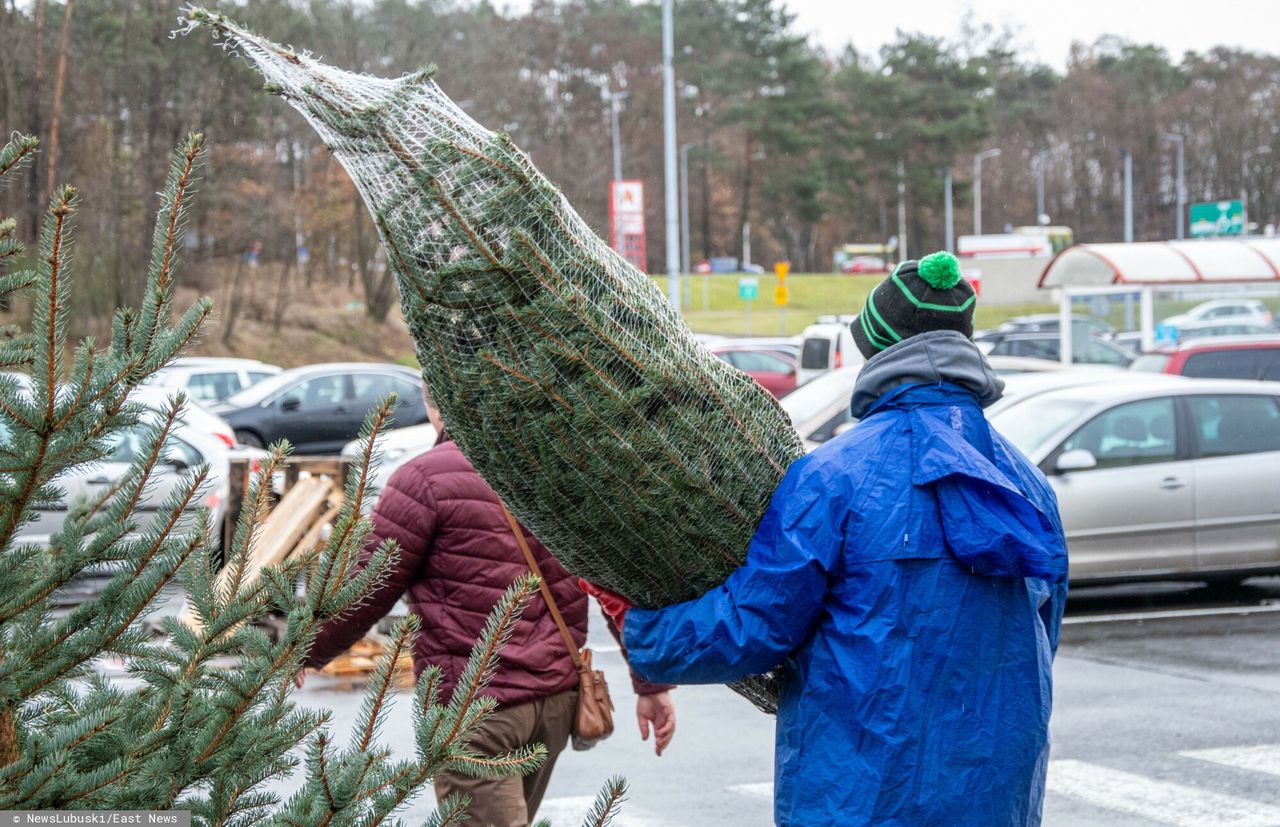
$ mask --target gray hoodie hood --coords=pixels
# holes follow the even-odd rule
[[[877,399],[898,387],[906,385],[951,383],[974,393],[983,409],[998,400],[1003,393],[1004,383],[994,372],[974,343],[959,332],[939,330],[913,336],[880,352],[867,361],[858,376],[852,397],[851,410],[854,417],[862,418]]]

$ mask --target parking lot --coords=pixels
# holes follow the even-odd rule
[[[1280,698],[1280,578],[1258,578],[1229,589],[1170,583],[1077,590],[1071,597],[1056,665],[1053,745],[1044,823],[1058,827],[1228,827],[1275,827],[1280,824],[1280,720],[1274,713]],[[542,813],[558,826],[579,824],[598,788],[614,773],[627,777],[632,789],[617,827],[765,827],[771,824],[773,721],[724,686],[687,686],[676,690],[679,726],[672,747],[659,759],[635,734],[631,710],[634,705],[619,653],[594,614],[591,641],[611,679],[619,727],[613,737],[591,752],[563,754]],[[339,734],[352,722],[362,696],[350,684],[316,676],[296,697],[305,704],[332,709]],[[404,694],[383,737],[399,751],[410,750]],[[410,821],[424,819],[434,802],[419,799],[407,813]]]

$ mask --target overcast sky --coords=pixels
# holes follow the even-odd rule
[[[797,16],[796,27],[830,50],[838,50],[851,41],[860,51],[872,52],[893,39],[898,28],[954,39],[959,37],[960,20],[971,9],[977,22],[1011,27],[1018,33],[1014,42],[1039,60],[1061,71],[1073,40],[1092,43],[1102,34],[1116,34],[1135,41],[1153,43],[1165,47],[1176,61],[1187,50],[1204,51],[1216,45],[1235,46],[1261,52],[1280,52],[1280,3],[1275,0],[1233,0],[1227,3],[1204,0],[1060,0],[1051,3],[1038,0],[893,0],[783,0]]]

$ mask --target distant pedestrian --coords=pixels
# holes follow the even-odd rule
[[[422,619],[413,650],[415,676],[431,664],[443,670],[442,697],[446,703],[493,606],[513,581],[530,570],[496,494],[446,435],[438,409],[427,396],[428,417],[440,436],[436,446],[393,473],[372,514],[373,529],[366,546],[364,560],[388,538],[400,548],[396,567],[370,596],[349,614],[329,622],[319,634],[304,665],[319,668],[359,640],[404,595],[411,611]],[[541,594],[529,600],[502,653],[487,693],[498,701],[498,708],[470,742],[471,749],[494,756],[538,742],[547,746],[547,760],[537,771],[522,778],[478,779],[448,772],[433,779],[437,798],[463,792],[471,798],[469,826],[526,827],[533,822],[554,766],[569,737],[577,702],[578,678],[564,640]],[[527,542],[578,647],[584,645],[587,632],[588,600],[568,573],[540,543],[526,533]],[[636,712],[642,739],[652,730],[659,756],[675,734],[675,711],[668,687],[632,678],[637,697]]]
[[[1052,674],[1067,585],[1066,546],[1054,495],[1039,470],[988,425],[981,409],[1000,397],[1003,386],[972,342],[974,293],[949,253],[903,263],[871,293],[852,331],[867,360],[853,391],[854,428],[791,464],[748,549],[747,559],[723,585],[695,600],[659,610],[630,609],[623,599],[586,584],[619,619],[633,668],[650,679],[682,683],[726,682],[777,669],[781,683],[777,721],[775,819],[787,827],[894,825],[907,827],[1039,825],[1047,764]]]

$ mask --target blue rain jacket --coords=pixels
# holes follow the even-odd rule
[[[931,333],[909,339],[875,356],[861,373],[853,404],[861,423],[789,467],[750,545],[747,560],[723,585],[692,601],[658,610],[631,609],[623,634],[632,668],[650,680],[674,683],[729,682],[778,668],[782,683],[776,732],[775,820],[789,827],[876,825],[974,827],[1039,824],[1048,751],[1052,667],[1066,594],[1066,547],[1054,495],[1038,469],[988,426],[980,407],[997,399],[1002,386],[973,346],[959,334]]]

